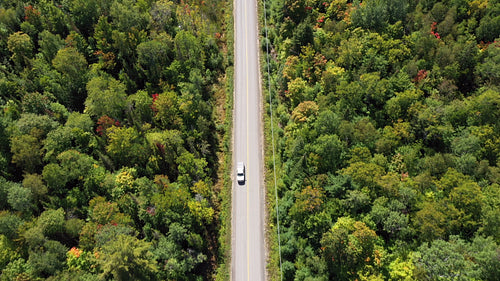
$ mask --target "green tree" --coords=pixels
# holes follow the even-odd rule
[[[71,128],[78,128],[84,131],[85,132],[92,132],[92,131],[94,124],[89,115],[87,114],[76,112],[71,112],[68,117],[66,122],[65,125]]]
[[[145,135],[150,148],[157,157],[150,157],[148,165],[152,166],[155,171],[164,171],[167,176],[173,179],[177,177],[178,173],[176,166],[176,160],[184,151],[184,141],[182,138],[181,132],[177,130],[167,130],[159,132],[149,132]]]
[[[419,234],[420,239],[424,241],[430,241],[441,238],[445,238],[446,228],[446,217],[440,209],[438,203],[432,202],[425,202],[422,207],[422,209],[415,214],[414,222],[416,230]]]
[[[42,154],[41,145],[38,139],[34,136],[25,134],[26,135],[17,136],[12,138],[11,142],[12,162],[14,163],[22,170],[29,173],[33,173],[37,171],[42,163]]]
[[[496,47],[492,48],[488,47],[484,52],[483,61],[477,65],[476,70],[477,75],[481,82],[488,86],[491,85],[498,85],[500,82],[500,48]]]
[[[54,161],[57,155],[67,150],[74,149],[84,153],[90,151],[89,146],[93,145],[92,144],[93,137],[90,132],[84,132],[82,129],[68,126],[64,126],[50,132],[47,136],[47,138],[43,141],[44,145],[43,149],[45,152],[44,160]]]
[[[48,63],[51,63],[54,59],[58,53],[59,50],[64,47],[64,40],[62,40],[60,36],[56,34],[53,34],[46,30],[45,30],[41,32],[39,36],[40,38],[38,43],[40,47],[40,51],[43,55],[45,59]]]
[[[473,257],[475,262],[479,265],[479,269],[481,272],[480,276],[482,280],[488,280],[493,281],[499,276],[500,272],[500,262],[498,259],[498,255],[500,248],[498,244],[494,241],[492,237],[488,237],[476,236],[473,240],[470,247],[470,252]]]
[[[111,275],[116,280],[155,280],[156,274],[158,270],[151,251],[151,243],[136,238],[131,236],[120,234],[114,239],[102,246],[102,255],[98,260],[99,263],[103,272],[101,276],[109,278]]]
[[[202,70],[205,62],[205,53],[203,52],[202,45],[198,37],[196,37],[192,34],[184,30],[180,30],[176,35],[174,39],[175,57],[177,61],[181,62],[184,75],[184,78],[187,78],[191,70],[198,69]],[[182,73],[177,74],[182,78]]]
[[[153,3],[150,11],[151,21],[150,23],[155,30],[161,31],[165,31],[169,34],[174,34],[175,27],[178,26],[177,21],[177,7],[172,1],[164,0],[160,0]]]
[[[204,263],[207,259],[206,255],[199,251],[203,246],[203,241],[201,237],[194,233],[190,233],[184,226],[178,223],[171,223],[167,236],[161,236],[153,252],[160,268],[160,278],[168,280],[192,280],[196,275],[196,269]]]
[[[483,189],[484,203],[482,209],[482,226],[479,230],[485,235],[493,237],[496,243],[500,243],[500,186],[496,183],[490,185]]]
[[[182,125],[182,121],[179,108],[180,104],[179,98],[176,93],[172,91],[168,91],[158,95],[153,101],[152,108],[154,112],[154,119],[158,126],[163,129],[180,129]]]
[[[121,2],[112,2],[110,10],[110,14],[113,20],[112,24],[113,23],[117,30],[122,32],[126,32],[133,28],[140,30],[146,29],[149,22],[149,15],[147,12],[147,6],[141,4],[131,0],[126,0]]]
[[[31,265],[26,262],[27,261],[22,258],[20,258],[10,262],[5,268],[0,276],[0,280],[4,281],[8,281],[12,280],[21,279],[29,280],[31,277],[33,269],[32,270]]]
[[[42,175],[38,174],[25,174],[22,183],[23,187],[30,189],[33,195],[33,197],[35,204],[41,204],[39,203],[46,200],[46,196],[48,192],[47,186],[45,184],[42,179]]]
[[[8,211],[0,211],[0,235],[4,235],[6,238],[11,240],[15,239],[18,235],[18,230],[21,225],[23,222],[19,216]]]
[[[131,127],[128,128],[124,127],[117,127],[113,126],[106,131],[109,139],[108,144],[106,147],[106,152],[108,153],[118,166],[129,166],[140,165],[144,163],[148,157],[149,152],[146,149],[145,143],[143,138],[135,128]]]
[[[329,265],[330,277],[338,279],[349,279],[358,277],[356,271],[361,270],[367,266],[380,266],[381,262],[381,252],[377,249],[378,239],[377,234],[363,223],[347,217],[340,217],[330,230],[325,233],[321,241],[323,256]]]
[[[466,237],[471,237],[477,230],[480,224],[480,219],[481,217],[484,198],[479,185],[474,182],[463,182],[452,190],[449,195],[451,203],[456,207],[459,212],[460,232]]]
[[[419,256],[417,252],[415,263],[416,267],[421,271],[421,276],[417,276],[418,279],[437,280],[469,280],[479,278],[480,273],[476,264],[467,258],[467,246],[463,240],[453,235],[448,242],[441,240],[436,240],[431,243],[425,243],[420,246],[419,251]]]
[[[56,210],[52,209],[45,210],[37,219],[37,227],[39,227],[44,235],[50,238],[62,237],[64,233],[65,214],[64,209],[60,208]]]
[[[178,170],[179,174],[178,181],[179,182],[188,186],[200,180],[204,180],[207,175],[206,168],[207,170],[207,161],[204,159],[195,158],[193,154],[188,152],[184,152],[175,160],[178,165]]]
[[[13,261],[19,257],[18,253],[15,251],[13,243],[4,235],[0,235],[0,271],[4,271],[2,270],[12,261]]]
[[[142,125],[146,123],[152,123],[153,117],[153,113],[152,106],[153,98],[145,91],[141,90],[127,97],[127,108],[128,108],[127,112],[129,117],[137,126]]]
[[[88,95],[85,101],[85,113],[88,113],[91,117],[97,118],[106,115],[115,119],[121,119],[126,103],[126,94],[125,92],[126,88],[124,84],[110,76],[104,75],[106,76],[98,76],[93,78],[88,82],[86,87],[88,92]]]
[[[100,1],[96,0],[83,1],[75,0],[70,0],[68,4],[72,17],[76,26],[80,32],[82,32],[85,37],[91,37],[93,29],[93,25],[98,21],[99,12],[105,12],[103,11],[99,11]]]
[[[481,41],[488,42],[493,42],[500,34],[500,16],[497,11],[497,15],[487,15],[481,19],[479,25],[476,30],[477,39]]]
[[[14,211],[18,211],[26,215],[30,215],[34,209],[33,200],[33,196],[31,190],[17,183],[12,183],[8,190],[7,201]]]
[[[77,48],[71,47],[67,47],[57,51],[57,54],[52,61],[53,67],[64,75],[66,75],[68,79],[74,82],[81,81],[82,77],[85,73],[87,68],[87,62],[84,56],[78,52]]]
[[[352,178],[353,182],[362,188],[366,189],[367,193],[369,193],[372,198],[376,197],[380,190],[380,186],[378,183],[378,181],[385,173],[384,169],[378,165],[373,163],[356,162],[351,164],[346,168],[342,170],[342,174],[348,175]]]
[[[52,240],[47,240],[43,245],[43,246],[31,252],[27,261],[29,268],[32,268],[32,274],[36,277],[46,278],[50,276],[63,269],[65,265],[66,256],[67,248],[59,242]]]
[[[19,31],[12,34],[8,37],[7,45],[9,50],[12,54],[11,59],[14,61],[15,65],[19,68],[29,65],[29,61],[32,57],[33,48],[33,44],[31,39],[29,35]]]
[[[315,142],[315,151],[321,159],[318,162],[319,165],[318,170],[319,173],[324,173],[336,171],[337,169],[341,167],[343,155],[345,147],[337,135],[321,135]]]
[[[477,112],[471,121],[475,124],[485,125],[486,124],[493,124],[498,127],[500,124],[499,120],[500,116],[499,109],[500,111],[500,96],[498,92],[492,89],[489,89],[471,99],[471,109],[473,112]]]
[[[138,62],[139,66],[145,73],[148,80],[154,86],[158,85],[163,76],[163,70],[165,66],[170,64],[172,57],[171,50],[173,46],[173,40],[167,36],[163,36],[167,40],[153,40],[141,43],[137,46]]]
[[[57,54],[52,61],[52,64],[56,70],[63,74],[63,83],[70,94],[69,96],[69,100],[59,100],[59,102],[68,106],[71,108],[81,110],[85,95],[85,84],[87,81],[87,62],[84,56],[74,47],[66,47],[58,51]]]

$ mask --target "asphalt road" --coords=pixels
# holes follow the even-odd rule
[[[235,75],[233,149],[233,155],[232,232],[232,267],[231,277],[233,281],[249,280],[254,281],[265,280],[264,207],[264,195],[262,153],[261,97],[260,88],[257,18],[257,0],[234,0],[235,50]],[[246,182],[241,185],[236,182],[236,162],[245,162],[246,172]]]

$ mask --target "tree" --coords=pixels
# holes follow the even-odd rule
[[[18,232],[19,228],[23,222],[20,217],[19,217],[15,214],[11,213],[8,211],[0,211],[0,235],[2,235],[11,240],[15,239],[18,235]]]
[[[68,91],[71,93],[69,97],[69,102],[65,100],[59,100],[59,102],[68,106],[73,109],[81,109],[85,97],[84,88],[87,81],[86,75],[87,71],[87,62],[84,56],[74,47],[65,47],[67,48],[60,49],[52,61],[52,64],[56,70],[63,74],[63,83]]]
[[[33,195],[34,202],[39,204],[39,202],[43,201],[46,199],[45,197],[48,192],[47,186],[43,183],[42,176],[43,175],[37,174],[25,174],[22,183],[23,187],[30,189]]]
[[[293,80],[289,81],[287,86],[288,90],[284,94],[290,99],[290,103],[293,108],[297,107],[298,105],[306,100],[306,92],[308,89],[307,83],[302,78],[298,77]],[[313,102],[311,101],[305,101],[311,103]]]
[[[396,237],[401,238],[406,238],[405,236],[409,234],[409,217],[402,212],[405,207],[401,202],[394,200],[388,203],[388,199],[384,197],[380,197],[375,200],[372,209],[370,213],[374,222],[376,223],[378,227],[385,235],[385,237],[390,238]]]
[[[202,247],[203,239],[195,233],[192,233],[182,225],[178,223],[171,223],[167,236],[161,236],[153,252],[160,269],[160,278],[166,280],[191,280],[195,278],[197,268],[205,262],[207,258],[206,255],[199,251]]]
[[[153,258],[151,250],[152,244],[128,235],[120,234],[114,239],[102,246],[102,254],[98,260],[99,263],[103,272],[102,275],[105,279],[112,275],[115,280],[155,280],[157,270],[157,265]]]
[[[376,164],[372,163],[357,162],[351,164],[346,168],[342,170],[342,174],[348,175],[352,178],[353,182],[361,188],[366,189],[367,193],[369,193],[372,198],[375,198],[380,190],[380,186],[378,183],[378,179],[382,177],[385,173],[383,168]]]
[[[483,189],[484,203],[482,209],[482,227],[480,228],[480,232],[487,236],[492,236],[495,242],[500,244],[500,186],[496,183],[490,185]]]
[[[500,114],[499,112],[500,108],[500,96],[498,92],[492,89],[489,89],[471,99],[471,111],[480,113],[472,117],[472,121],[476,124],[484,125],[487,124],[492,124],[498,126],[500,125],[500,120],[499,122]]]
[[[470,246],[470,253],[473,257],[475,262],[479,265],[480,274],[481,280],[486,280],[493,281],[499,276],[500,272],[500,260],[498,259],[498,255],[500,251],[499,245],[494,241],[492,237],[488,237],[476,236],[473,240]]]
[[[52,240],[47,240],[43,245],[43,246],[30,253],[29,258],[27,262],[32,270],[32,274],[37,277],[46,278],[50,276],[63,269],[65,265],[66,256],[67,248],[59,242]]]
[[[37,227],[39,227],[44,235],[50,238],[54,238],[63,237],[64,233],[65,213],[62,207],[56,210],[52,209],[45,210],[37,219]]]
[[[180,112],[179,108],[180,104],[179,99],[175,92],[171,91],[168,91],[158,95],[153,99],[153,103],[152,107],[154,114],[154,119],[157,124],[159,128],[166,129],[180,129],[182,125],[182,120],[180,117]]]
[[[88,113],[91,117],[97,118],[106,115],[115,119],[122,119],[124,108],[126,104],[126,94],[125,92],[126,88],[124,84],[110,76],[104,75],[106,76],[97,76],[93,78],[88,82],[86,87],[88,92],[88,95],[85,101],[85,113]]]
[[[92,131],[94,124],[92,120],[88,114],[76,112],[71,112],[68,117],[66,122],[65,125],[71,128],[78,128],[84,131],[85,132],[92,132]]]
[[[113,126],[106,131],[109,139],[108,144],[106,147],[106,152],[108,153],[118,166],[129,166],[140,165],[144,163],[148,157],[148,152],[144,144],[144,139],[139,134],[135,128],[129,127],[130,128]]]
[[[37,172],[40,167],[42,163],[42,154],[41,145],[38,139],[31,135],[25,134],[20,136],[16,136],[11,139],[12,162],[16,164],[20,169],[26,172],[31,173]]]
[[[99,12],[105,12],[103,11],[99,11],[99,0],[80,1],[76,0],[72,0],[68,2],[69,6],[69,9],[75,24],[79,31],[86,37],[90,37],[94,28],[93,25],[98,21]]]
[[[415,268],[415,266],[411,257],[410,256],[408,260],[403,260],[399,257],[392,261],[388,266],[391,279],[389,280],[397,280],[408,281],[415,280],[414,274]]]
[[[78,52],[77,48],[71,47],[67,47],[57,51],[57,54],[52,61],[54,68],[60,72],[68,77],[68,79],[73,81],[73,82],[81,80],[86,71],[87,66],[87,62],[84,56]]]
[[[479,185],[474,182],[463,182],[452,190],[449,195],[451,203],[456,207],[460,214],[458,219],[461,225],[459,229],[462,234],[466,237],[471,237],[477,230],[480,224],[480,220],[482,212],[482,207],[484,199]]]
[[[320,188],[314,188],[310,186],[307,186],[300,191],[301,192],[296,194],[296,199],[294,204],[290,210],[291,215],[300,218],[305,214],[309,213],[309,214],[317,212],[321,210],[321,207],[324,201],[324,190]]]
[[[304,123],[313,123],[318,113],[319,109],[318,105],[313,101],[306,101],[299,103],[292,113],[292,120],[297,123],[299,124]]]
[[[160,157],[150,158],[148,164],[153,167],[157,171],[164,171],[167,176],[173,179],[177,177],[178,173],[176,166],[176,160],[184,151],[184,140],[182,139],[181,132],[177,130],[167,130],[159,132],[150,132],[146,134],[146,139],[153,153]]]
[[[337,169],[341,167],[343,156],[344,151],[345,147],[337,135],[321,135],[315,142],[315,151],[318,155],[320,157],[318,171],[320,173],[324,173],[336,171]]]
[[[22,113],[20,118],[15,121],[15,128],[16,128],[14,136],[17,136],[25,134],[29,134],[34,137],[41,138],[45,137],[49,132],[55,129],[59,126],[58,122],[52,119],[47,115],[36,114],[30,113]]]
[[[13,182],[8,190],[7,200],[9,204],[15,211],[19,211],[25,215],[30,215],[34,209],[33,200],[33,196],[31,190],[27,188],[23,187],[19,184]]]
[[[130,227],[132,220],[129,216],[121,212],[120,211],[116,202],[109,202],[103,197],[98,196],[91,199],[88,204],[88,215],[89,221],[83,225],[80,235],[79,240],[81,248],[88,251],[96,247],[100,247],[110,241],[113,241],[113,236],[117,234],[135,235],[135,231]]]
[[[126,0],[122,2],[114,2],[111,4],[110,15],[113,20],[113,24],[118,31],[125,32],[130,31],[131,28],[142,30],[146,29],[149,22],[149,18],[150,16],[147,12],[146,7],[141,5],[140,4],[130,0]]]
[[[9,50],[12,54],[11,58],[14,62],[17,67],[21,68],[28,65],[29,61],[32,57],[33,48],[33,44],[31,39],[29,35],[19,31],[12,34],[8,37],[7,45]]]
[[[23,258],[19,258],[15,260],[10,262],[5,268],[0,276],[0,280],[5,281],[13,280],[18,279],[26,279],[24,280],[31,278],[32,273],[33,269],[32,269],[30,264],[28,264]]]
[[[325,233],[321,241],[323,255],[329,266],[330,278],[341,279],[349,279],[358,277],[356,271],[361,270],[367,266],[380,266],[381,262],[381,252],[377,249],[378,239],[377,234],[363,223],[347,217],[340,217],[330,230]]]
[[[493,42],[500,34],[500,14],[499,16],[497,12],[497,15],[487,15],[481,19],[479,25],[476,30],[477,38],[479,41],[488,42]]]
[[[60,163],[61,168],[66,177],[70,181],[81,180],[95,167],[96,161],[89,155],[79,152],[75,150],[67,150],[58,155],[57,159]]]
[[[44,145],[43,149],[46,151],[44,158],[44,160],[54,161],[57,156],[67,150],[73,149],[77,150],[81,152],[87,152],[93,138],[90,132],[85,132],[79,128],[73,128],[69,126],[64,126],[52,131],[48,134],[46,139],[43,141]]]
[[[479,77],[480,81],[487,85],[498,85],[500,82],[500,49],[497,44],[496,47],[488,47],[484,52],[484,57],[482,63],[477,64],[476,72]],[[500,19],[500,15],[498,18]]]
[[[354,25],[359,26],[365,29],[371,29],[377,31],[381,31],[385,28],[388,23],[389,17],[387,8],[393,4],[389,5],[388,1],[378,0],[372,0],[363,2],[364,6],[358,6],[356,10],[352,13],[351,17]],[[394,6],[396,7],[400,6],[402,1],[397,1]]]
[[[50,32],[46,30],[45,30],[41,32],[39,36],[40,38],[38,42],[40,46],[40,51],[43,55],[45,59],[48,63],[51,63],[58,53],[59,50],[64,47],[64,42],[58,34],[53,34]]]
[[[183,73],[178,73],[179,77],[183,80],[185,80],[181,78],[187,78],[191,70],[197,69],[202,70],[204,65],[205,59],[205,54],[201,47],[202,45],[199,39],[192,34],[184,30],[180,30],[176,35],[174,39],[175,56],[176,60],[180,62],[182,66]]]
[[[155,1],[152,6],[150,11],[151,19],[150,23],[155,30],[161,31],[165,31],[169,34],[175,34],[174,30],[177,25],[178,27],[177,20],[177,12],[176,14],[177,6],[171,1],[165,0]]]
[[[436,240],[431,243],[425,243],[420,246],[419,251],[420,256],[417,254],[415,262],[416,267],[421,271],[422,276],[417,276],[417,278],[424,278],[430,280],[469,280],[479,278],[480,273],[476,264],[467,258],[467,246],[463,240],[453,235],[448,242],[441,240]]]
[[[0,234],[0,271],[4,271],[2,270],[12,261],[13,261],[19,257],[18,253],[15,251],[13,243],[5,236]]]
[[[158,85],[163,76],[163,70],[165,66],[170,64],[172,57],[170,53],[173,43],[171,37],[166,40],[161,41],[157,40],[153,40],[146,42],[141,43],[137,46],[138,62],[140,68],[144,70],[147,78],[154,86]]]
[[[194,154],[188,152],[184,152],[175,160],[178,165],[178,171],[179,173],[178,182],[188,186],[200,180],[204,180],[206,176],[207,162],[204,158],[199,159],[195,158]]]
[[[303,47],[307,46],[314,43],[314,39],[313,30],[311,26],[311,25],[306,22],[300,22],[297,27],[291,39],[291,48],[289,51],[290,54],[299,55],[301,52]],[[298,1],[302,2],[304,1],[300,0]]]

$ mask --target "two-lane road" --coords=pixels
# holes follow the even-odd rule
[[[246,183],[242,185],[233,180],[232,221],[232,281],[254,281],[265,280],[265,269],[264,216],[264,197],[262,163],[262,144],[261,105],[257,17],[257,0],[234,0],[235,50],[235,76],[233,150],[233,168],[236,167],[236,162],[244,162],[246,167]],[[235,168],[232,173],[235,180]]]

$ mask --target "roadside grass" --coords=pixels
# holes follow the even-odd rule
[[[220,92],[220,98],[225,101],[217,104],[217,113],[221,121],[220,126],[222,141],[222,146],[218,156],[219,162],[219,166],[218,175],[219,181],[216,185],[220,204],[219,225],[219,235],[218,239],[219,245],[219,258],[217,271],[214,279],[217,281],[225,281],[230,280],[231,264],[231,237],[232,185],[231,177],[232,163],[232,141],[233,119],[233,105],[234,77],[233,56],[234,52],[233,48],[234,44],[233,13],[233,2],[229,0],[225,9],[224,14],[225,19],[224,34],[226,38],[225,52],[226,66],[226,74],[223,80],[224,90]]]

